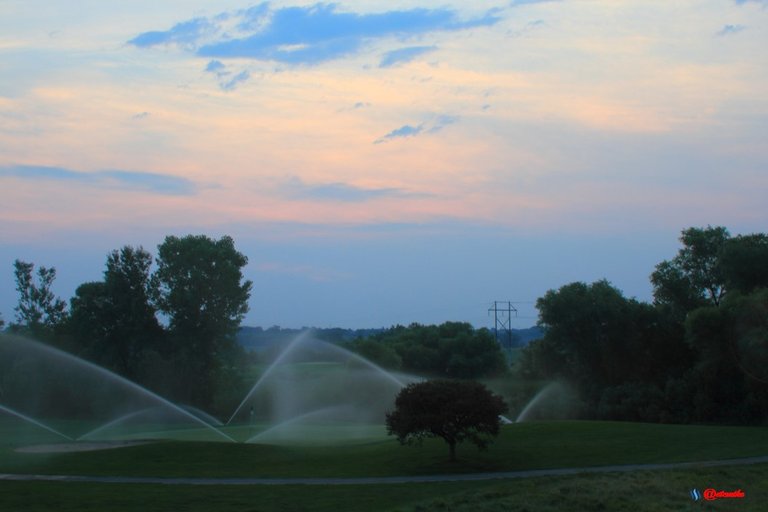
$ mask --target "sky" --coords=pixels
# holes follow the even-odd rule
[[[512,301],[518,312],[511,325],[522,328],[536,323],[535,299],[570,282],[607,279],[631,298],[652,300],[648,277],[658,262],[676,255],[682,228],[725,225],[733,235],[767,231],[768,217],[768,0],[566,0],[446,1],[378,0],[333,3],[225,0],[103,1],[2,0],[0,8],[0,311],[6,323],[14,319],[13,261],[18,258],[58,270],[54,291],[68,302],[79,284],[101,279],[108,252],[126,245],[143,247],[153,253],[167,235],[231,236],[250,261],[243,274],[254,283],[246,325],[368,328],[420,322],[467,321],[478,327],[494,327],[489,310],[494,301]]]

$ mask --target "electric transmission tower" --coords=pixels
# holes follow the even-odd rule
[[[494,331],[496,340],[502,347],[506,346],[510,351],[513,347],[513,336],[511,324],[512,315],[517,316],[518,310],[513,306],[511,301],[494,301],[492,306],[488,311],[489,315],[493,312],[495,324]]]

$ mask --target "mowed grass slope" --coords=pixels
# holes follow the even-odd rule
[[[274,477],[325,476],[351,477],[591,466],[611,464],[705,460],[768,455],[768,428],[658,425],[598,422],[543,422],[507,426],[488,452],[477,452],[473,446],[461,446],[458,463],[448,463],[447,448],[442,441],[427,442],[423,447],[401,447],[393,440],[362,444],[294,447],[219,443],[164,442],[104,451],[61,454],[20,454],[5,445],[0,452],[0,472],[96,475],[219,477],[235,476]],[[76,512],[109,510],[113,512],[169,510],[202,511],[344,511],[349,510],[419,512],[510,511],[515,512],[596,511],[663,512],[670,510],[716,510],[763,511],[768,501],[768,464],[744,466],[481,481],[384,485],[240,485],[174,485],[41,482],[0,482],[0,510]],[[724,490],[744,489],[746,497],[740,500],[695,503],[689,493],[692,488],[704,489],[708,487]]]
[[[34,474],[67,474],[103,476],[203,477],[359,477],[463,473],[642,463],[655,463],[723,459],[768,455],[768,427],[683,426],[611,422],[565,421],[561,422],[534,422],[505,426],[496,442],[486,452],[480,452],[472,445],[461,445],[458,450],[458,462],[449,463],[447,446],[440,440],[430,440],[419,446],[402,447],[389,438],[377,442],[338,444],[323,446],[288,446],[226,443],[163,442],[103,451],[51,454],[16,453],[13,446],[5,445],[0,450],[0,472]]]
[[[751,512],[763,512],[768,502],[768,464],[691,470],[649,471],[487,481],[384,485],[358,485],[214,486],[62,483],[58,482],[0,482],[0,510],[35,512],[139,511],[144,512],[173,510],[232,512],[348,511],[453,512],[572,512],[589,511],[656,512],[709,510]],[[702,490],[708,487],[725,490],[743,489],[745,499],[694,503],[689,493],[694,488]]]

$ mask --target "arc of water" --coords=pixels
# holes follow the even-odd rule
[[[219,426],[223,426],[223,423],[217,418],[213,416],[198,408],[185,404],[179,404],[179,407],[201,418],[210,424],[217,427]]]
[[[115,380],[121,384],[150,398],[155,401],[167,406],[206,428],[210,429],[218,435],[234,443],[238,442],[225,433],[185,410],[166,399],[139,385],[121,376],[107,370],[95,364],[77,357],[73,355],[43,344],[30,340],[25,339],[23,343],[33,343],[40,349],[54,354],[67,360],[83,366],[99,374]]]
[[[270,365],[266,370],[259,378],[235,410],[225,425],[229,425],[242,408],[257,390],[260,385],[275,369],[286,357],[308,337],[310,331],[304,331],[295,338],[280,354]]]
[[[0,404],[0,410],[1,410],[19,418],[33,424],[46,430],[62,437],[72,442],[74,439],[31,417],[5,406]]]
[[[331,406],[311,411],[291,418],[269,428],[253,436],[244,442],[249,443],[253,442],[257,439],[266,436],[270,433],[277,430],[302,421],[303,420],[331,412],[346,410],[353,410],[353,408],[347,405],[341,406]]]
[[[118,418],[96,428],[87,433],[82,435],[77,438],[77,441],[83,440],[93,436],[94,435],[115,425],[128,420],[132,418],[147,413],[155,408],[146,408],[125,415]]]
[[[400,388],[406,387],[406,384],[399,379],[393,374],[389,372],[372,362],[361,356],[360,355],[343,348],[336,345],[320,341],[318,342],[335,351],[364,364],[382,374],[382,375],[390,380]]]
[[[287,346],[260,377],[236,409],[227,422],[227,425],[231,422],[260,386],[280,364],[310,336],[312,331],[308,330],[303,332]],[[319,340],[315,340],[315,342],[338,353],[362,363],[382,374],[401,389],[407,385],[391,373],[359,355],[336,345]]]
[[[559,387],[559,382],[551,382],[539,391],[530,401],[524,408],[520,413],[515,420],[515,423],[519,423],[525,421],[533,408],[537,406],[543,399],[551,393],[553,389]]]

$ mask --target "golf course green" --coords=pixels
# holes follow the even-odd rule
[[[418,446],[401,446],[386,436],[368,441],[297,446],[213,442],[157,441],[115,449],[58,453],[29,453],[16,451],[20,447],[5,443],[0,454],[0,473],[20,475],[59,475],[176,478],[345,478],[465,474],[555,468],[585,468],[614,465],[689,462],[768,456],[768,427],[687,426],[607,422],[561,421],[509,424],[485,453],[468,445],[459,447],[457,462],[449,462],[446,444],[435,439]],[[691,499],[691,489],[745,490],[745,499],[713,502],[718,510],[764,510],[764,490],[768,489],[768,464],[672,469],[474,481],[354,485],[168,485],[161,483],[111,483],[32,481],[0,481],[0,510],[15,510],[155,510],[337,510],[636,510],[640,511],[685,510],[702,504]]]

